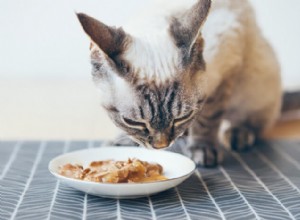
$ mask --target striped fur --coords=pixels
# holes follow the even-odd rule
[[[158,1],[161,5],[168,6],[170,10],[165,10],[161,7],[156,5],[153,9],[154,13],[142,12],[140,17],[122,28],[109,27],[101,22],[83,14],[77,15],[84,29],[93,42],[91,48],[92,72],[94,80],[102,95],[102,104],[115,124],[125,131],[134,141],[149,148],[163,149],[169,146],[188,129],[189,141],[186,151],[197,163],[207,166],[213,166],[220,162],[222,157],[217,150],[219,144],[218,137],[219,128],[223,119],[230,121],[231,126],[222,140],[223,144],[230,145],[233,150],[242,150],[248,147],[254,140],[253,135],[259,136],[267,129],[273,125],[280,113],[281,101],[281,88],[278,62],[272,49],[261,33],[256,23],[254,12],[248,1],[232,0],[180,0],[168,1]]]

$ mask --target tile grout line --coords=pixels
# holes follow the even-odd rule
[[[47,219],[48,220],[50,219],[53,207],[54,206],[58,191],[60,183],[60,181],[58,180],[56,180],[56,185],[53,196],[51,202],[48,214]],[[63,149],[63,153],[64,153],[68,152],[70,143],[68,142],[70,141],[66,141]]]
[[[292,149],[295,149],[295,151],[300,152],[300,151],[299,147],[297,147]],[[300,144],[299,143],[299,145],[300,145]]]
[[[298,169],[300,170],[300,165],[296,160],[286,153],[282,151],[277,149],[276,147],[270,146],[272,149],[281,155],[287,160],[291,163]]]
[[[182,207],[186,215],[188,220],[191,220],[190,215],[188,213],[184,204],[181,196],[179,192],[178,187],[175,187],[175,190],[177,194],[180,201]]]
[[[86,219],[87,209],[87,193],[85,193],[84,197],[83,208],[83,212],[82,219],[84,220]],[[93,148],[93,144],[94,144],[92,140],[91,140],[89,141],[88,142],[88,147],[86,148],[90,149]]]
[[[228,181],[230,182],[234,189],[235,189],[245,202],[253,213],[255,215],[256,219],[261,219],[258,215],[254,209],[248,201],[241,192],[238,188],[234,183],[229,175],[221,165],[219,169],[220,169],[220,170]]]
[[[149,195],[148,198],[148,199],[151,212],[152,216],[152,220],[156,220],[157,218],[156,217],[155,210],[154,210],[152,201]]]
[[[120,204],[120,200],[118,199],[116,199],[117,207],[117,220],[121,220],[122,218],[121,217]]]
[[[83,208],[83,212],[82,219],[85,220],[86,218],[87,203],[87,193],[85,193],[84,198]]]
[[[267,157],[260,152],[257,151],[257,150],[253,151],[257,154],[259,158],[267,164],[282,178],[294,189],[299,193],[300,193],[300,189],[294,184],[292,183],[290,179],[283,174]]]
[[[14,210],[10,219],[13,220],[15,219],[17,212],[21,204],[28,189],[35,173],[38,165],[41,159],[43,153],[45,149],[46,142],[42,142],[35,160],[29,177],[27,181],[24,189]]]
[[[222,212],[220,208],[213,197],[212,197],[211,193],[210,193],[208,188],[206,184],[202,178],[200,173],[197,169],[195,172],[197,177],[204,187],[208,195],[218,211],[220,215],[223,220],[227,220],[226,219],[223,212]]]
[[[260,179],[254,172],[242,159],[238,154],[228,151],[229,152],[236,158],[247,172],[263,187],[280,205],[288,214],[291,219],[296,220],[295,218],[290,212],[281,202],[269,189]]]
[[[8,171],[12,163],[15,159],[18,152],[22,144],[22,142],[17,142],[9,159],[4,168],[2,173],[0,177],[0,180],[2,180]]]

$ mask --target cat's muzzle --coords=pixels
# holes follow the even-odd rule
[[[167,148],[170,144],[169,138],[164,134],[160,134],[162,133],[155,135],[155,136],[151,144],[154,149],[160,149]]]

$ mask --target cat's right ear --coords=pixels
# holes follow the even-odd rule
[[[124,48],[125,42],[128,37],[128,35],[124,32],[125,31],[121,28],[110,27],[99,21],[83,13],[77,13],[77,16],[85,32],[98,47],[106,54],[111,58],[113,58],[124,51]]]
[[[172,17],[170,28],[170,33],[173,38],[174,38],[176,45],[180,48],[184,48],[188,49],[191,48],[196,39],[200,33],[200,30],[208,15],[211,5],[211,0],[198,0],[196,4],[192,6],[189,10],[185,11],[183,14],[179,14]]]

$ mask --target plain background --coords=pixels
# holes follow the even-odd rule
[[[119,26],[125,23],[138,10],[146,7],[152,0],[125,0],[100,0],[96,1],[62,0],[25,0],[1,0],[0,19],[0,139],[73,139],[100,138],[109,139],[116,135],[116,129],[99,105],[100,102],[95,89],[91,81],[89,59],[89,41],[83,32],[75,16],[75,11],[89,14],[108,24]],[[258,20],[265,35],[273,45],[278,55],[282,68],[283,84],[286,89],[294,89],[300,87],[300,66],[299,61],[300,41],[300,0],[251,0],[257,12]]]

